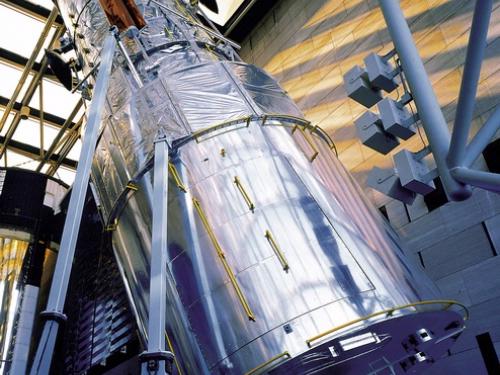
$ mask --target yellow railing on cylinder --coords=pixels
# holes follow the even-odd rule
[[[469,318],[469,314],[468,310],[465,305],[453,300],[429,300],[425,301],[420,301],[391,308],[379,311],[368,315],[345,323],[323,332],[312,337],[306,340],[306,344],[311,347],[312,342],[316,341],[326,336],[359,323],[381,315],[385,315],[390,316],[396,311],[418,306],[427,305],[445,305],[444,311],[445,310],[454,305],[459,306],[465,310],[464,316],[464,320],[467,320]]]
[[[224,253],[213,231],[203,210],[199,201],[195,197],[192,200],[196,210],[209,237],[226,272],[242,306],[249,320],[255,321],[255,316],[249,305],[247,300],[242,291],[233,272],[228,263]]]

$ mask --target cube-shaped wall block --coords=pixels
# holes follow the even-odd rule
[[[430,171],[423,160],[416,160],[413,153],[407,150],[403,150],[394,155],[394,161],[396,169],[403,187],[416,193],[424,195],[429,193],[435,189],[434,181],[427,181],[426,176]]]
[[[382,125],[385,130],[393,135],[402,139],[407,140],[416,133],[415,127],[413,124],[412,116],[407,109],[395,101],[389,98],[383,98],[377,105],[380,115],[382,121]]]
[[[367,179],[367,185],[383,194],[406,204],[412,204],[416,197],[415,193],[403,187],[398,176],[393,169],[389,170],[374,167],[370,172]]]
[[[355,121],[356,130],[358,137],[364,145],[373,149],[385,155],[399,145],[399,142],[396,137],[383,129],[380,118],[378,115],[370,111],[367,111]]]
[[[365,70],[359,66],[357,64],[343,76],[344,86],[349,97],[359,103],[368,108],[372,107],[375,104],[382,99],[380,90],[372,87],[368,81],[368,76]]]
[[[399,86],[394,79],[394,72],[395,68],[389,63],[376,54],[371,52],[364,60],[369,81],[372,86],[383,90],[389,93]]]

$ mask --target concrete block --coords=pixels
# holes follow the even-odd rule
[[[391,64],[384,60],[378,55],[374,53],[370,53],[364,60],[369,81],[373,87],[376,87],[390,93],[399,86],[394,79],[394,72],[395,68]]]
[[[500,214],[489,219],[485,220],[485,225],[495,251],[498,254],[500,254]]]
[[[441,241],[421,251],[427,273],[434,279],[438,279],[471,266],[489,258],[492,256],[492,251],[482,225],[475,225],[467,229]]]
[[[461,272],[464,281],[464,285],[467,289],[467,291],[473,304],[479,304],[496,297],[500,297],[500,256],[494,256],[480,263],[470,267]]]
[[[429,172],[428,168],[423,160],[417,160],[414,155],[414,154],[407,150],[402,150],[393,156],[396,169],[401,181],[402,186],[418,194],[426,195],[434,190],[435,188],[434,182],[426,177]]]
[[[356,65],[345,74],[343,78],[345,87],[348,97],[368,108],[372,107],[375,104],[382,99],[381,93],[378,89],[374,89],[370,84],[368,80],[368,76],[365,70],[360,67],[361,66]]]
[[[377,105],[380,115],[383,128],[388,132],[399,138],[406,140],[413,136],[417,132],[413,123],[412,116],[406,108],[400,105],[395,101],[389,98],[383,98]]]
[[[358,137],[364,145],[373,149],[383,154],[387,154],[392,150],[399,145],[399,142],[392,134],[388,133],[382,128],[379,116],[369,111],[367,111],[355,121],[356,130]]]

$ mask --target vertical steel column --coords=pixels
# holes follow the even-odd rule
[[[451,199],[457,201],[467,199],[471,194],[470,187],[457,181],[451,176],[446,159],[450,143],[450,134],[445,120],[414,42],[409,28],[397,0],[379,0],[380,5],[390,34],[399,57],[418,110],[419,115],[430,145],[444,188]]]
[[[167,246],[168,204],[168,164],[169,160],[167,140],[164,132],[160,129],[155,141],[154,160],[153,214],[152,223],[152,244],[150,264],[149,316],[148,327],[148,339],[147,350],[140,355],[141,375],[159,374],[171,373],[171,363],[173,359],[173,354],[166,350],[165,334],[166,330],[166,308]]]
[[[476,0],[473,19],[468,44],[464,70],[462,78],[460,91],[448,157],[448,161],[450,168],[462,165],[465,155],[465,151],[472,120],[478,83],[480,75],[481,65],[483,60],[492,7],[492,0]]]
[[[473,163],[479,156],[484,150],[496,133],[500,128],[500,106],[498,106],[481,128],[475,135],[467,147],[466,150],[462,165],[466,167],[470,167]]]
[[[90,169],[97,141],[98,131],[106,96],[116,43],[114,35],[110,35],[105,40],[102,51],[100,69],[96,81],[96,85],[89,111],[88,121],[83,140],[82,149],[69,204],[53,278],[46,310],[41,315],[46,319],[31,370],[32,375],[44,375],[50,373],[51,362],[59,326],[66,318],[63,312],[64,306],[81,218],[85,198],[90,175]]]

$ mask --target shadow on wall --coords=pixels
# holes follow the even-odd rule
[[[277,78],[309,120],[325,129],[337,143],[341,159],[349,169],[370,170],[378,156],[362,145],[352,150],[353,144],[358,143],[353,121],[367,109],[347,98],[343,85],[342,75],[356,64],[363,64],[363,58],[371,52],[386,53],[393,47],[377,1],[345,0],[341,2],[333,0],[318,0],[301,8],[291,0],[282,0],[261,24],[266,24],[260,32],[258,26],[250,38],[267,30],[269,36],[244,44],[243,55],[248,54],[249,43],[254,49],[253,62],[263,67]],[[474,2],[463,0],[438,0],[434,1],[402,1],[402,6],[448,123],[451,124],[454,117],[465,55]],[[493,27],[500,17],[500,0],[495,0],[485,58],[482,71],[474,117],[476,122],[473,130],[486,120],[486,115],[500,100],[500,93],[490,77],[500,68],[500,29]],[[416,150],[422,145],[418,137],[412,137],[393,152],[399,151],[402,147]],[[289,19],[296,19],[296,23],[290,26]],[[257,43],[266,43],[265,48],[260,48]],[[344,153],[350,147],[349,154],[356,152],[354,156]],[[398,94],[393,92],[389,97],[396,98]],[[281,28],[286,28],[281,32],[275,32]],[[266,25],[273,22],[273,26]]]

